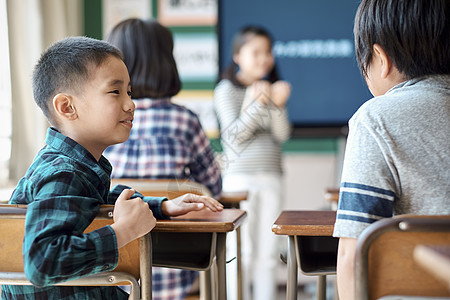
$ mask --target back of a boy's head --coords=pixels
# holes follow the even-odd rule
[[[409,79],[434,74],[450,74],[450,0],[362,0],[356,15],[354,28],[356,55],[358,63],[363,75],[367,75],[367,71],[372,59],[374,44],[379,44],[391,59],[395,67]]]
[[[35,101],[49,121],[54,125],[54,118],[52,106],[52,100],[55,95],[59,93],[77,93],[81,92],[85,84],[89,79],[93,68],[97,67],[103,63],[108,57],[113,56],[122,59],[122,54],[118,49],[106,42],[86,37],[69,37],[56,42],[43,52],[33,72],[33,93]]]

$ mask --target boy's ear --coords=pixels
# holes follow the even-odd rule
[[[56,95],[55,95],[53,99],[53,106],[55,110],[55,114],[60,118],[68,120],[73,120],[77,118],[77,113],[75,107],[73,103],[73,98],[69,95],[61,93]]]
[[[381,71],[380,76],[385,79],[391,72],[393,67],[392,62],[391,60],[382,47],[378,44],[374,44],[373,47],[374,52],[374,56],[377,61],[380,65],[380,69]]]

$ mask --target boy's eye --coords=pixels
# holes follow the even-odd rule
[[[114,90],[110,91],[110,93],[119,94],[120,94],[119,90]]]
[[[132,92],[131,91],[127,91],[128,96],[131,97],[132,96]]]

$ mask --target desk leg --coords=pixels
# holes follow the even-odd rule
[[[241,247],[241,227],[236,228],[237,248],[237,263],[237,294],[237,299],[239,300],[243,300],[243,280],[242,276]]]
[[[211,266],[209,270],[202,271],[201,270],[199,275],[200,279],[200,300],[213,300],[217,297],[215,297],[213,282],[214,266],[215,261],[214,261]]]
[[[317,299],[320,300],[326,300],[326,275],[322,275],[317,277]]]
[[[298,282],[297,277],[297,266],[295,246],[295,241],[294,236],[289,236],[288,239],[288,244],[287,263],[288,267],[287,284],[287,289],[286,293],[287,297],[288,300],[296,300],[297,298],[297,286]]]
[[[226,272],[226,233],[217,233],[217,245],[216,249],[217,261],[218,283],[218,298],[221,300],[226,300],[227,298]]]
[[[152,300],[152,242],[150,233],[149,233],[139,239],[140,253],[140,266],[141,300]]]

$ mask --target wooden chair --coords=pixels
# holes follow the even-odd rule
[[[151,299],[151,259],[151,243],[150,234],[147,235],[126,245],[119,250],[119,263],[115,270],[110,272],[104,272],[89,276],[56,284],[59,286],[81,286],[118,285],[131,285],[131,290],[129,299]],[[0,284],[7,285],[32,285],[25,275],[22,254],[22,246],[24,235],[26,209],[27,205],[15,205],[1,204],[0,210]],[[85,232],[89,232],[112,223],[113,211],[114,205],[102,205],[99,213]],[[137,283],[140,278],[141,286]]]
[[[394,295],[429,297],[446,297],[450,296],[447,286],[425,272],[414,260],[413,255],[414,249],[418,244],[450,245],[450,215],[442,216],[423,216],[401,215],[395,217],[378,221],[368,227],[359,238],[356,253],[356,299],[363,300],[378,299],[385,296]]]
[[[122,179],[112,179],[111,183],[111,187],[118,185],[123,185],[131,187],[145,196],[163,197],[167,197],[169,199],[173,199],[183,195],[189,193],[200,195],[213,196],[207,187],[199,183],[187,180],[169,179],[140,179],[124,178]]]
[[[340,192],[339,188],[327,188],[325,192],[324,196],[327,201],[331,203],[338,203],[339,197],[339,192]]]

